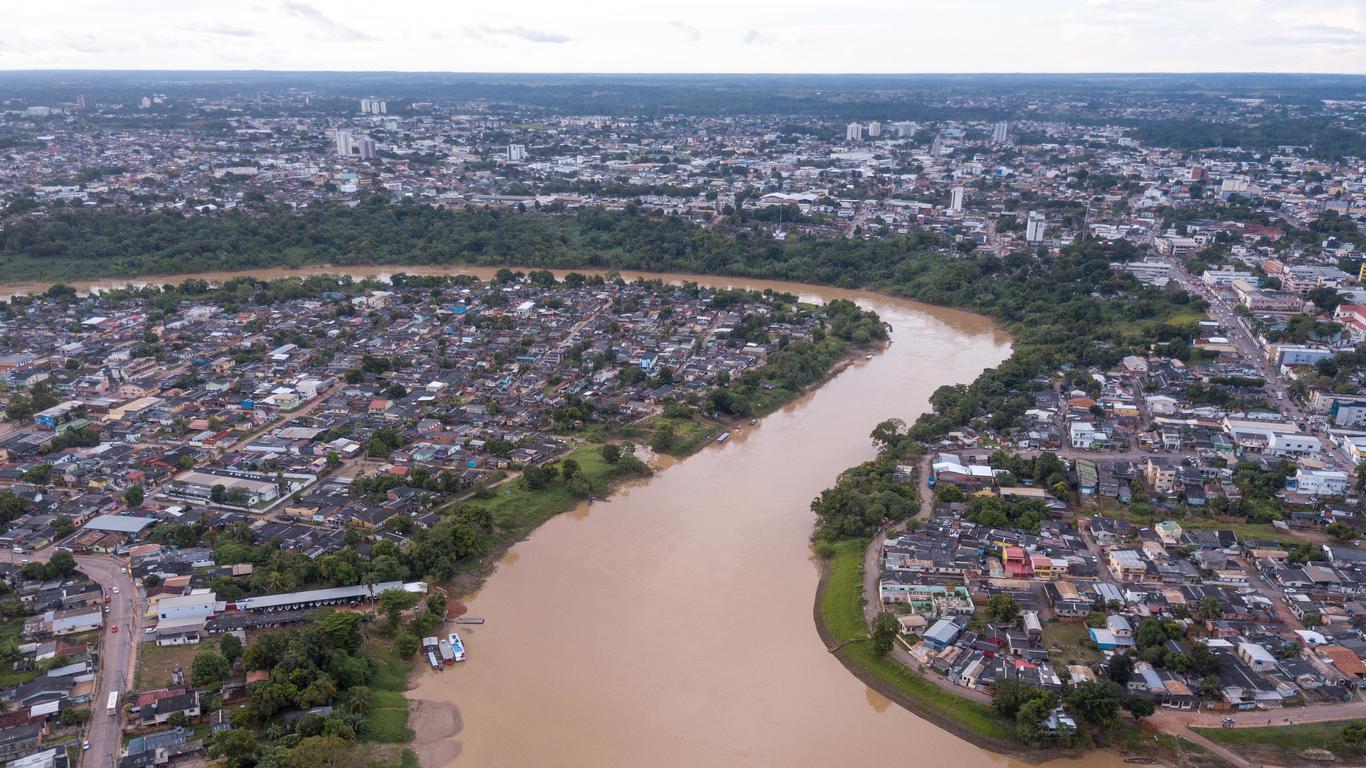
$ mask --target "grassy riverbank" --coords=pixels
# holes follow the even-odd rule
[[[863,612],[863,567],[868,539],[845,539],[828,545],[814,611],[818,630],[827,647],[842,647],[835,653],[843,665],[865,684],[917,715],[971,743],[1032,763],[1078,754],[1077,750],[1042,749],[1021,743],[1015,736],[1011,724],[998,716],[992,707],[955,694],[890,658],[877,656],[872,647]],[[1131,755],[1141,755],[1174,764],[1203,768],[1223,768],[1224,762],[1196,744],[1176,736],[1144,733],[1130,720],[1120,720],[1110,731],[1110,747]]]
[[[1328,750],[1339,762],[1346,761],[1352,764],[1360,764],[1366,753],[1365,745],[1349,743],[1344,737],[1343,728],[1351,721],[1341,721],[1280,726],[1223,728],[1194,728],[1195,733],[1229,747],[1260,763],[1268,763],[1282,766],[1323,764],[1324,760],[1311,760],[1302,756],[1306,749]]]
[[[1022,747],[1014,739],[1010,728],[987,706],[956,695],[919,676],[904,666],[873,651],[863,613],[862,590],[864,556],[868,542],[862,539],[846,539],[830,545],[831,556],[825,565],[815,611],[819,632],[829,648],[848,642],[836,654],[844,665],[866,684],[920,716],[972,742],[999,752],[1018,750]]]

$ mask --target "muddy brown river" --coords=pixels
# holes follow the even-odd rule
[[[814,521],[808,503],[844,469],[874,455],[868,432],[881,420],[895,415],[909,421],[927,408],[928,396],[940,385],[968,382],[1009,355],[1009,338],[980,316],[865,293],[781,283],[689,277],[708,284],[789,290],[808,300],[851,298],[891,323],[893,344],[870,360],[859,359],[831,381],[756,424],[615,493],[610,502],[585,505],[551,520],[509,551],[479,593],[468,599],[469,615],[486,619],[484,626],[462,628],[469,660],[444,673],[419,671],[410,697],[419,703],[414,721],[423,768],[674,768],[910,765],[955,768],[1018,765],[1012,759],[975,747],[901,709],[862,684],[826,651],[813,626],[812,607],[819,571],[808,542]],[[1113,754],[1095,753],[1066,766],[1109,768],[1123,765]],[[400,270],[347,268],[348,274],[382,276]],[[253,271],[264,278],[329,270]],[[130,281],[114,280],[76,286],[95,289]],[[445,271],[412,267],[409,274]]]

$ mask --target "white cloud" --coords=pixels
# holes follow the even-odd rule
[[[429,0],[261,0],[230,6],[169,0],[110,3],[106,0],[48,0],[42,3],[11,3],[0,31],[0,67],[195,69],[255,66],[290,69],[623,72],[993,72],[1300,71],[1366,73],[1366,3],[1361,0],[1035,0],[845,0],[693,0],[681,18],[679,6],[630,0],[594,0],[592,15],[559,0],[521,0],[512,16],[509,6]]]

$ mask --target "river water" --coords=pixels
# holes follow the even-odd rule
[[[812,300],[850,297],[891,323],[893,344],[870,360],[860,359],[823,386],[734,436],[620,490],[609,503],[587,504],[548,522],[508,552],[479,593],[466,600],[470,615],[486,618],[484,626],[462,628],[469,660],[444,673],[419,672],[411,698],[420,702],[416,719],[423,768],[573,768],[754,766],[1016,766],[1015,760],[970,745],[907,712],[864,686],[827,653],[813,626],[812,608],[819,570],[808,543],[814,520],[808,503],[844,469],[874,456],[870,428],[891,415],[912,421],[940,385],[968,382],[1009,355],[1009,338],[980,316],[864,293],[783,283],[688,277],[710,284],[782,289]],[[1121,765],[1113,755],[1098,752],[1067,765],[1102,768]],[[252,271],[262,279],[329,270]],[[347,269],[353,275],[388,275],[395,268]],[[447,714],[439,733],[431,733],[432,710]],[[487,276],[492,270],[412,269],[409,274],[462,270]],[[115,280],[76,285],[94,289],[130,282]]]

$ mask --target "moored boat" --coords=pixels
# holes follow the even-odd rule
[[[457,632],[451,632],[448,637],[444,642],[448,645],[452,653],[453,662],[465,661],[465,647],[461,638]]]

